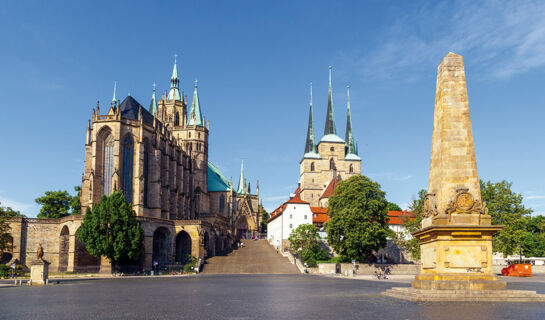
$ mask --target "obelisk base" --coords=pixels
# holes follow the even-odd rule
[[[382,293],[383,295],[405,300],[416,302],[545,302],[545,295],[536,293],[535,291],[517,290],[427,290],[408,287],[395,287]]]
[[[47,261],[41,260],[36,260],[31,263],[30,282],[33,285],[46,285],[48,281],[48,268],[49,264]]]

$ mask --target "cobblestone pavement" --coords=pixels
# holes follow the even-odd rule
[[[187,277],[172,278],[110,279],[66,281],[44,287],[12,287],[0,288],[0,319],[209,319],[458,319],[545,319],[545,303],[414,303],[381,296],[381,292],[393,286],[408,286],[408,283],[344,279],[306,275],[199,275]],[[527,289],[545,293],[545,282],[543,277],[510,280],[508,287],[512,289]]]

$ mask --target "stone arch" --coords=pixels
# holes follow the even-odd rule
[[[85,244],[80,241],[76,234],[75,238],[74,259],[74,272],[98,272],[100,269],[100,258],[93,257],[87,250]]]
[[[129,133],[124,136],[122,143],[122,187],[123,193],[127,202],[132,203],[133,201],[133,182],[134,160],[134,137]]]
[[[12,260],[13,256],[13,237],[9,234],[6,235],[7,239],[7,247],[4,251],[0,251],[0,264],[6,264],[10,262]]]
[[[223,244],[223,239],[222,241],[223,235],[218,235],[216,236],[215,251],[215,255],[219,255],[220,254],[224,251]]]
[[[159,265],[164,265],[169,263],[170,261],[169,257],[171,245],[170,235],[170,231],[165,227],[158,227],[153,234],[153,242],[152,261],[157,261]]]
[[[69,246],[70,238],[69,229],[67,225],[64,225],[61,230],[59,238],[59,256],[58,271],[61,272],[66,272],[67,270],[68,264],[68,260]]]
[[[152,156],[152,147],[148,139],[144,137],[143,144],[143,183],[143,204],[145,208],[149,208],[150,194],[150,169],[151,163],[150,165],[150,160]]]
[[[181,263],[179,264],[184,264],[190,261],[190,257],[192,254],[192,241],[190,235],[186,232],[182,230],[177,234],[176,239],[176,262]]]
[[[96,136],[96,170],[95,175],[100,178],[99,189],[98,195],[106,194],[109,195],[112,190],[113,162],[113,157],[114,141],[112,129],[108,126],[101,127]]]
[[[249,225],[247,216],[243,215],[240,215],[236,221],[235,226],[236,233],[236,237],[237,239],[246,238],[247,234],[249,230]]]

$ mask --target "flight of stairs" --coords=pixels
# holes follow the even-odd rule
[[[234,250],[226,256],[217,256],[207,259],[203,267],[202,273],[209,274],[296,274],[301,273],[294,264],[290,263],[288,259],[278,254],[272,246],[265,240],[243,240],[245,247]]]

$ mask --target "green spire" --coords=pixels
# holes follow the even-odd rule
[[[111,108],[116,108],[117,106],[116,89],[116,83],[118,82],[114,81],[114,86],[113,97],[111,103]]]
[[[332,89],[331,72],[332,68],[333,67],[329,66],[329,80],[328,99],[328,103],[326,119],[325,127],[324,132],[324,136],[329,134],[336,135],[336,127],[334,119],[334,114],[332,98]]]
[[[243,160],[242,159],[241,166],[241,170],[239,180],[238,187],[236,192],[240,194],[243,194],[244,192],[245,181],[244,174]]]
[[[158,115],[157,114],[157,112],[158,106],[157,108],[156,93],[156,85],[154,81],[153,86],[153,92],[151,101],[150,106],[150,113],[154,116]]]
[[[198,95],[197,86],[198,81],[196,79],[195,81],[195,85],[193,99],[189,115],[187,122],[188,125],[192,125],[203,126],[203,120],[201,112],[200,104]]]
[[[350,106],[350,95],[349,86],[347,86],[347,120],[346,129],[345,142],[346,154],[357,154],[356,152],[356,148],[353,136],[352,127],[351,117]]]
[[[308,156],[315,154],[316,152],[316,146],[314,133],[313,124],[313,115],[312,94],[312,83],[310,83],[310,100],[309,117],[307,133],[307,136],[305,148],[305,156],[310,155]]]
[[[181,97],[179,89],[179,80],[176,60],[177,54],[174,55],[175,58],[174,65],[171,78],[171,85],[168,96],[168,100],[174,100],[181,101]]]

